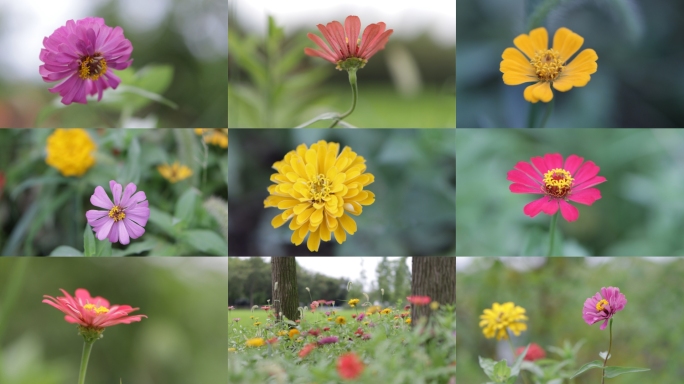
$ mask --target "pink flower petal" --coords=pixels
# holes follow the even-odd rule
[[[88,222],[91,226],[96,224],[95,223],[99,220],[104,218],[108,218],[108,211],[94,210],[90,210],[86,212],[86,217]]]
[[[345,28],[345,33],[347,40],[347,46],[349,51],[351,55],[355,55],[357,48],[357,40],[359,36],[361,25],[359,17],[355,16],[348,16],[345,20],[344,26]]]
[[[584,160],[585,159],[576,155],[572,154],[566,159],[565,163],[566,164],[562,167],[572,175],[574,175],[577,170]]]
[[[542,194],[544,193],[540,188],[539,186],[535,187],[530,186],[521,184],[514,183],[509,186],[509,190],[513,193],[523,193]]]
[[[596,200],[601,199],[601,195],[600,191],[596,188],[591,188],[578,191],[574,191],[568,196],[568,200],[576,202],[581,204],[588,205],[592,205]]]
[[[545,154],[544,157],[545,164],[547,165],[549,169],[562,168],[563,166],[563,157],[558,153],[555,153],[551,154]]]
[[[525,173],[525,174],[541,183],[543,182],[543,178],[537,170],[530,164],[526,162],[521,161],[516,164],[514,168],[519,170]]]
[[[507,180],[511,181],[515,183],[521,184],[535,188],[538,190],[540,189],[540,184],[534,179],[529,176],[525,173],[517,169],[514,169],[507,172]]]
[[[95,188],[94,194],[91,196],[90,201],[95,206],[109,210],[114,206],[114,205],[104,190],[100,185]]]
[[[606,178],[601,176],[596,176],[583,182],[577,185],[573,184],[573,188],[572,186],[573,191],[581,190],[597,185],[606,181]]]
[[[97,231],[96,236],[101,241],[108,237],[109,237],[114,221],[110,219],[104,222],[101,227],[99,227]]]
[[[545,196],[537,200],[532,201],[525,206],[523,210],[525,214],[531,217],[534,217],[540,213],[545,205],[548,203],[549,197]]]
[[[119,228],[117,228],[121,225],[122,221],[118,221],[114,223],[110,230],[108,238],[111,243],[115,243],[118,242],[119,238]]]
[[[118,230],[119,234],[119,240],[121,244],[125,245],[129,244],[130,240],[129,235],[127,231],[126,227],[127,226],[119,224],[122,222],[119,222]]]
[[[549,169],[544,160],[542,157],[537,156],[530,159],[530,160],[535,167],[536,167],[540,174],[545,174]]]
[[[549,200],[543,207],[542,205],[542,210],[545,214],[550,215],[554,215],[557,211],[559,207],[558,199],[549,199]]]
[[[578,209],[565,201],[566,200],[559,199],[561,214],[568,222],[572,222],[578,219],[579,215],[579,213]]]
[[[143,235],[145,231],[144,227],[141,226],[137,224],[128,218],[123,219],[123,224],[128,232],[129,236],[134,239],[138,238]]]
[[[579,185],[588,180],[594,177],[599,174],[600,168],[592,161],[586,161],[580,168],[574,176],[573,174],[574,180],[574,184]]]
[[[129,206],[129,200],[137,188],[135,184],[133,183],[129,183],[126,187],[123,193],[123,195],[120,206],[125,208]],[[144,196],[144,191],[143,194],[142,196]]]
[[[110,191],[112,192],[114,201],[114,205],[119,206],[120,206],[122,189],[122,185],[118,183],[117,184],[114,180],[110,180]]]

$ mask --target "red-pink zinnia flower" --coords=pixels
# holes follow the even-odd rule
[[[604,323],[600,326],[600,330],[604,330],[615,313],[624,309],[627,302],[625,295],[621,293],[619,288],[615,287],[602,287],[600,293],[597,292],[593,297],[586,299],[583,309],[583,319],[587,324],[592,325],[600,321]]]
[[[45,82],[53,82],[67,78],[63,82],[48,90],[53,93],[59,93],[62,98],[62,103],[68,105],[73,102],[87,104],[86,94],[93,95],[98,94],[98,102],[102,97],[103,91],[108,88],[116,89],[121,82],[120,78],[113,74],[112,70],[122,70],[128,68],[133,61],[129,59],[133,49],[131,42],[125,38],[121,27],[112,28],[106,25],[103,18],[88,17],[77,21],[70,20],[63,26],[55,30],[53,34],[43,40],[44,49],[41,49],[39,57],[44,64],[39,67],[39,72]]]
[[[535,343],[531,343],[527,352],[523,359],[526,361],[535,361],[546,357],[545,351],[542,347]],[[518,347],[515,351],[515,355],[518,356],[524,351],[525,347]]]
[[[601,199],[601,192],[596,188],[590,188],[596,185],[605,182],[606,178],[598,175],[600,168],[592,161],[584,162],[584,158],[571,154],[563,163],[563,157],[557,153],[553,154],[546,154],[542,157],[534,157],[530,159],[532,164],[522,161],[517,163],[514,168],[508,172],[506,179],[514,183],[509,186],[510,191],[514,193],[522,193],[543,194],[543,197],[526,205],[523,210],[526,215],[533,217],[542,212],[549,215],[555,215],[559,207],[563,217],[570,222],[577,220],[579,216],[579,212],[577,208],[567,202],[570,201],[591,206],[596,200]]]
[[[130,238],[135,239],[143,235],[145,231],[144,227],[150,215],[145,193],[141,191],[135,193],[137,186],[133,183],[128,184],[122,194],[122,185],[110,180],[110,186],[114,199],[113,204],[101,186],[97,186],[90,200],[92,204],[105,210],[90,210],[86,212],[86,217],[95,232],[98,239],[103,240],[107,237],[112,244],[118,241],[122,244],[129,244]]]
[[[411,303],[420,306],[428,305],[431,301],[431,300],[429,296],[422,296],[414,295],[416,296],[411,296],[407,297],[407,300]]]
[[[310,343],[303,347],[299,354],[298,354],[300,358],[305,358],[312,350],[316,348],[316,343]]]
[[[75,291],[75,297],[73,297],[63,289],[59,289],[66,296],[54,298],[45,294],[42,302],[52,306],[65,314],[65,321],[90,329],[99,330],[118,324],[127,324],[140,321],[146,315],[137,315],[129,316],[130,313],[140,309],[125,305],[110,305],[109,301],[101,297],[91,297],[89,293],[86,289],[80,288]]]
[[[354,379],[358,377],[363,371],[365,367],[362,361],[353,353],[346,353],[340,356],[337,363],[337,369],[338,373],[342,378],[347,379]]]
[[[306,34],[310,39],[319,46],[322,50],[315,50],[311,48],[305,48],[305,54],[315,57],[320,57],[335,64],[338,70],[349,69],[344,63],[350,58],[349,65],[361,69],[375,53],[384,48],[393,30],[385,30],[387,25],[383,22],[368,25],[364,30],[361,39],[357,39],[361,28],[360,18],[356,16],[347,16],[344,26],[339,21],[332,21],[325,26],[321,24],[316,25],[330,46],[329,48],[320,37],[311,33]]]

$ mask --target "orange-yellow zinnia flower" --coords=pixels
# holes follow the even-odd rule
[[[526,88],[524,92],[524,99],[535,104],[537,101],[548,102],[553,99],[552,85],[558,91],[564,92],[569,90],[573,87],[584,87],[590,80],[590,75],[596,72],[598,56],[593,49],[586,49],[581,52],[570,62],[570,58],[580,49],[584,41],[582,37],[566,28],[561,28],[557,30],[554,36],[552,49],[548,49],[548,34],[544,26],[531,31],[529,35],[523,34],[516,37],[513,42],[518,49],[510,47],[505,49],[502,55],[500,70],[503,74],[503,80],[506,85],[517,85],[529,82],[536,82]]]

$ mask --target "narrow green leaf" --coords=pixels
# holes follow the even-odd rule
[[[591,369],[598,368],[602,368],[603,366],[603,361],[599,360],[594,360],[582,366],[570,379],[572,379],[585,372]]]
[[[104,240],[96,242],[96,251],[95,256],[108,257],[112,256],[112,245],[109,241],[108,239],[104,239]]]
[[[94,234],[93,230],[90,225],[86,223],[84,234],[84,256],[89,257],[96,255],[96,246]]]
[[[182,221],[186,227],[192,220],[194,216],[196,199],[199,193],[196,189],[191,188],[184,192],[178,200],[176,204],[174,216],[178,219]]]
[[[648,368],[626,367],[610,366],[605,368],[605,378],[613,378],[622,374],[640,372],[650,371],[650,369]]]
[[[157,245],[158,241],[152,238],[149,238],[143,241],[134,243],[129,245],[126,249],[122,250],[113,250],[112,256],[125,256],[137,254],[154,249]]]
[[[520,372],[520,368],[522,364],[523,360],[527,353],[530,346],[530,344],[529,343],[520,355],[519,354],[512,368],[511,373],[514,376],[518,376]]]
[[[150,213],[149,222],[153,223],[169,235],[175,238],[176,236],[176,232],[173,226],[173,217],[167,213],[158,209],[158,208],[149,205]]]
[[[59,246],[52,251],[49,256],[73,257],[83,256],[83,254],[78,250],[74,248],[67,246]]]
[[[207,230],[188,230],[183,233],[181,237],[182,241],[183,241],[194,248],[202,252],[218,256],[228,256],[228,247],[226,241],[221,236],[214,232]]]

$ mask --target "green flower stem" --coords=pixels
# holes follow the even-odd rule
[[[515,349],[513,345],[512,341],[510,337],[510,332],[507,339],[513,356],[511,361],[515,361],[516,356],[515,355]],[[527,378],[524,376],[522,370],[520,373],[520,377],[522,377],[525,384],[528,384]]]
[[[553,110],[554,104],[553,98],[550,102],[546,103],[547,105],[545,113],[543,116],[539,126],[539,128],[544,128]]]
[[[535,103],[530,105],[527,120],[527,128],[535,128],[538,116],[540,109],[539,103]],[[546,108],[544,114],[539,122],[538,128],[544,128],[549,118],[552,113],[554,106],[554,102],[553,98],[550,102],[546,103]]]
[[[358,96],[358,90],[356,72],[357,69],[349,69],[348,72],[349,76],[349,80],[352,90],[352,104],[350,109],[345,113],[334,118],[333,122],[329,128],[334,128],[339,122],[341,120],[345,118],[351,114],[354,110],[357,102]]]
[[[553,252],[555,236],[557,220],[559,214],[558,210],[554,215],[551,222],[550,229],[550,235],[549,246],[548,257],[549,257],[553,256]]]
[[[607,362],[608,358],[609,358],[612,347],[612,329],[613,319],[611,318],[609,322],[609,333],[610,335],[609,348],[605,358],[602,370],[602,379],[601,384],[604,384],[605,376],[605,369]]]
[[[90,354],[94,343],[96,339],[88,341],[85,340],[83,349],[80,369],[79,374],[78,384],[85,384],[85,378]]]

